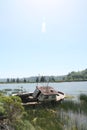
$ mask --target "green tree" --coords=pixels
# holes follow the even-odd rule
[[[44,76],[42,76],[40,80],[40,82],[45,82],[46,81]]]
[[[5,121],[4,119],[1,125],[1,121],[0,124],[1,126],[6,127],[6,130],[8,129],[11,130],[35,130],[34,126],[30,123],[30,121],[25,118],[29,117],[30,116],[26,114],[28,113],[24,110],[24,108],[21,104],[21,99],[17,96],[4,96],[1,92],[0,95],[0,116],[6,117]]]
[[[12,80],[11,78],[11,82],[15,82],[15,81],[14,77]]]
[[[36,78],[36,83],[40,82],[39,81],[39,78],[37,76]]]
[[[49,82],[55,82],[55,78],[52,76],[49,77]]]
[[[17,78],[16,82],[19,83],[19,78]]]
[[[24,83],[26,83],[26,79],[24,77]]]
[[[16,124],[18,120],[20,123],[23,116],[24,112],[24,108],[21,104],[21,99],[19,97],[15,96],[5,96],[1,94],[0,95],[0,111],[2,114],[2,115],[7,117],[7,124],[10,126],[14,126],[15,124],[15,122]]]
[[[9,83],[9,78],[7,78],[7,83]]]

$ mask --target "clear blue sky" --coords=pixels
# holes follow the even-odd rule
[[[37,76],[38,74],[43,75],[59,75],[68,74],[68,72],[82,70],[86,68],[87,68],[87,0],[0,0],[0,78],[15,77],[22,77]]]

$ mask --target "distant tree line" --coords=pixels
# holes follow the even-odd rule
[[[51,76],[50,75],[47,79],[46,76],[40,76],[42,77],[37,77],[36,80],[36,82],[55,82],[55,78]]]
[[[74,71],[73,71],[67,75],[66,80],[73,81],[86,81],[87,79],[87,69],[84,69],[86,70],[76,72]]]
[[[27,83],[36,82],[36,83],[43,82],[55,82],[55,78],[53,76],[49,76],[48,78],[45,76],[39,76],[41,77],[38,76],[36,77],[33,79],[33,78],[28,80],[25,78],[21,80],[20,78],[14,79],[16,78],[9,79],[8,77],[7,79],[7,83],[21,83],[19,82],[23,83]]]
[[[59,82],[74,81],[87,81],[87,69],[84,69],[86,70],[76,72],[74,71],[73,71],[67,75],[63,76],[39,76],[27,78],[19,79],[21,78],[15,78],[17,79],[13,78],[11,79],[7,78],[7,83],[31,83],[35,82],[33,83],[46,82]]]
[[[22,80],[19,79],[21,78],[14,79],[16,78],[10,78],[12,79],[7,78],[7,82],[10,83],[18,83],[22,82],[26,83],[27,82],[25,78]]]

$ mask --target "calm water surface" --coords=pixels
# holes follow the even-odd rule
[[[64,92],[66,95],[70,95],[75,97],[79,97],[77,96],[82,93],[87,94],[87,82],[63,82],[61,83],[49,83],[49,86],[51,86],[57,90],[60,91]],[[24,88],[22,89],[26,91],[33,92],[34,91],[37,85],[36,83],[16,83],[18,84],[14,83],[16,84],[0,84],[0,90],[6,89],[10,89],[14,90],[15,89],[19,89]],[[41,83],[43,84],[38,84],[38,86],[45,86],[48,84],[46,83]]]

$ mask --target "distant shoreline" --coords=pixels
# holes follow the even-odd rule
[[[71,72],[66,75],[58,76],[42,76],[44,75],[40,76],[35,76],[23,78],[10,78],[0,79],[0,83],[50,83],[48,82],[52,83],[67,82],[78,82],[87,81],[87,69],[84,69],[86,70],[76,72],[74,71]]]
[[[36,83],[37,85],[37,82],[5,82],[0,82],[0,84],[31,84]],[[75,80],[71,81],[62,81],[50,82],[49,83],[57,83],[70,82],[86,82],[87,80]],[[38,82],[39,83],[46,83],[48,82]]]

